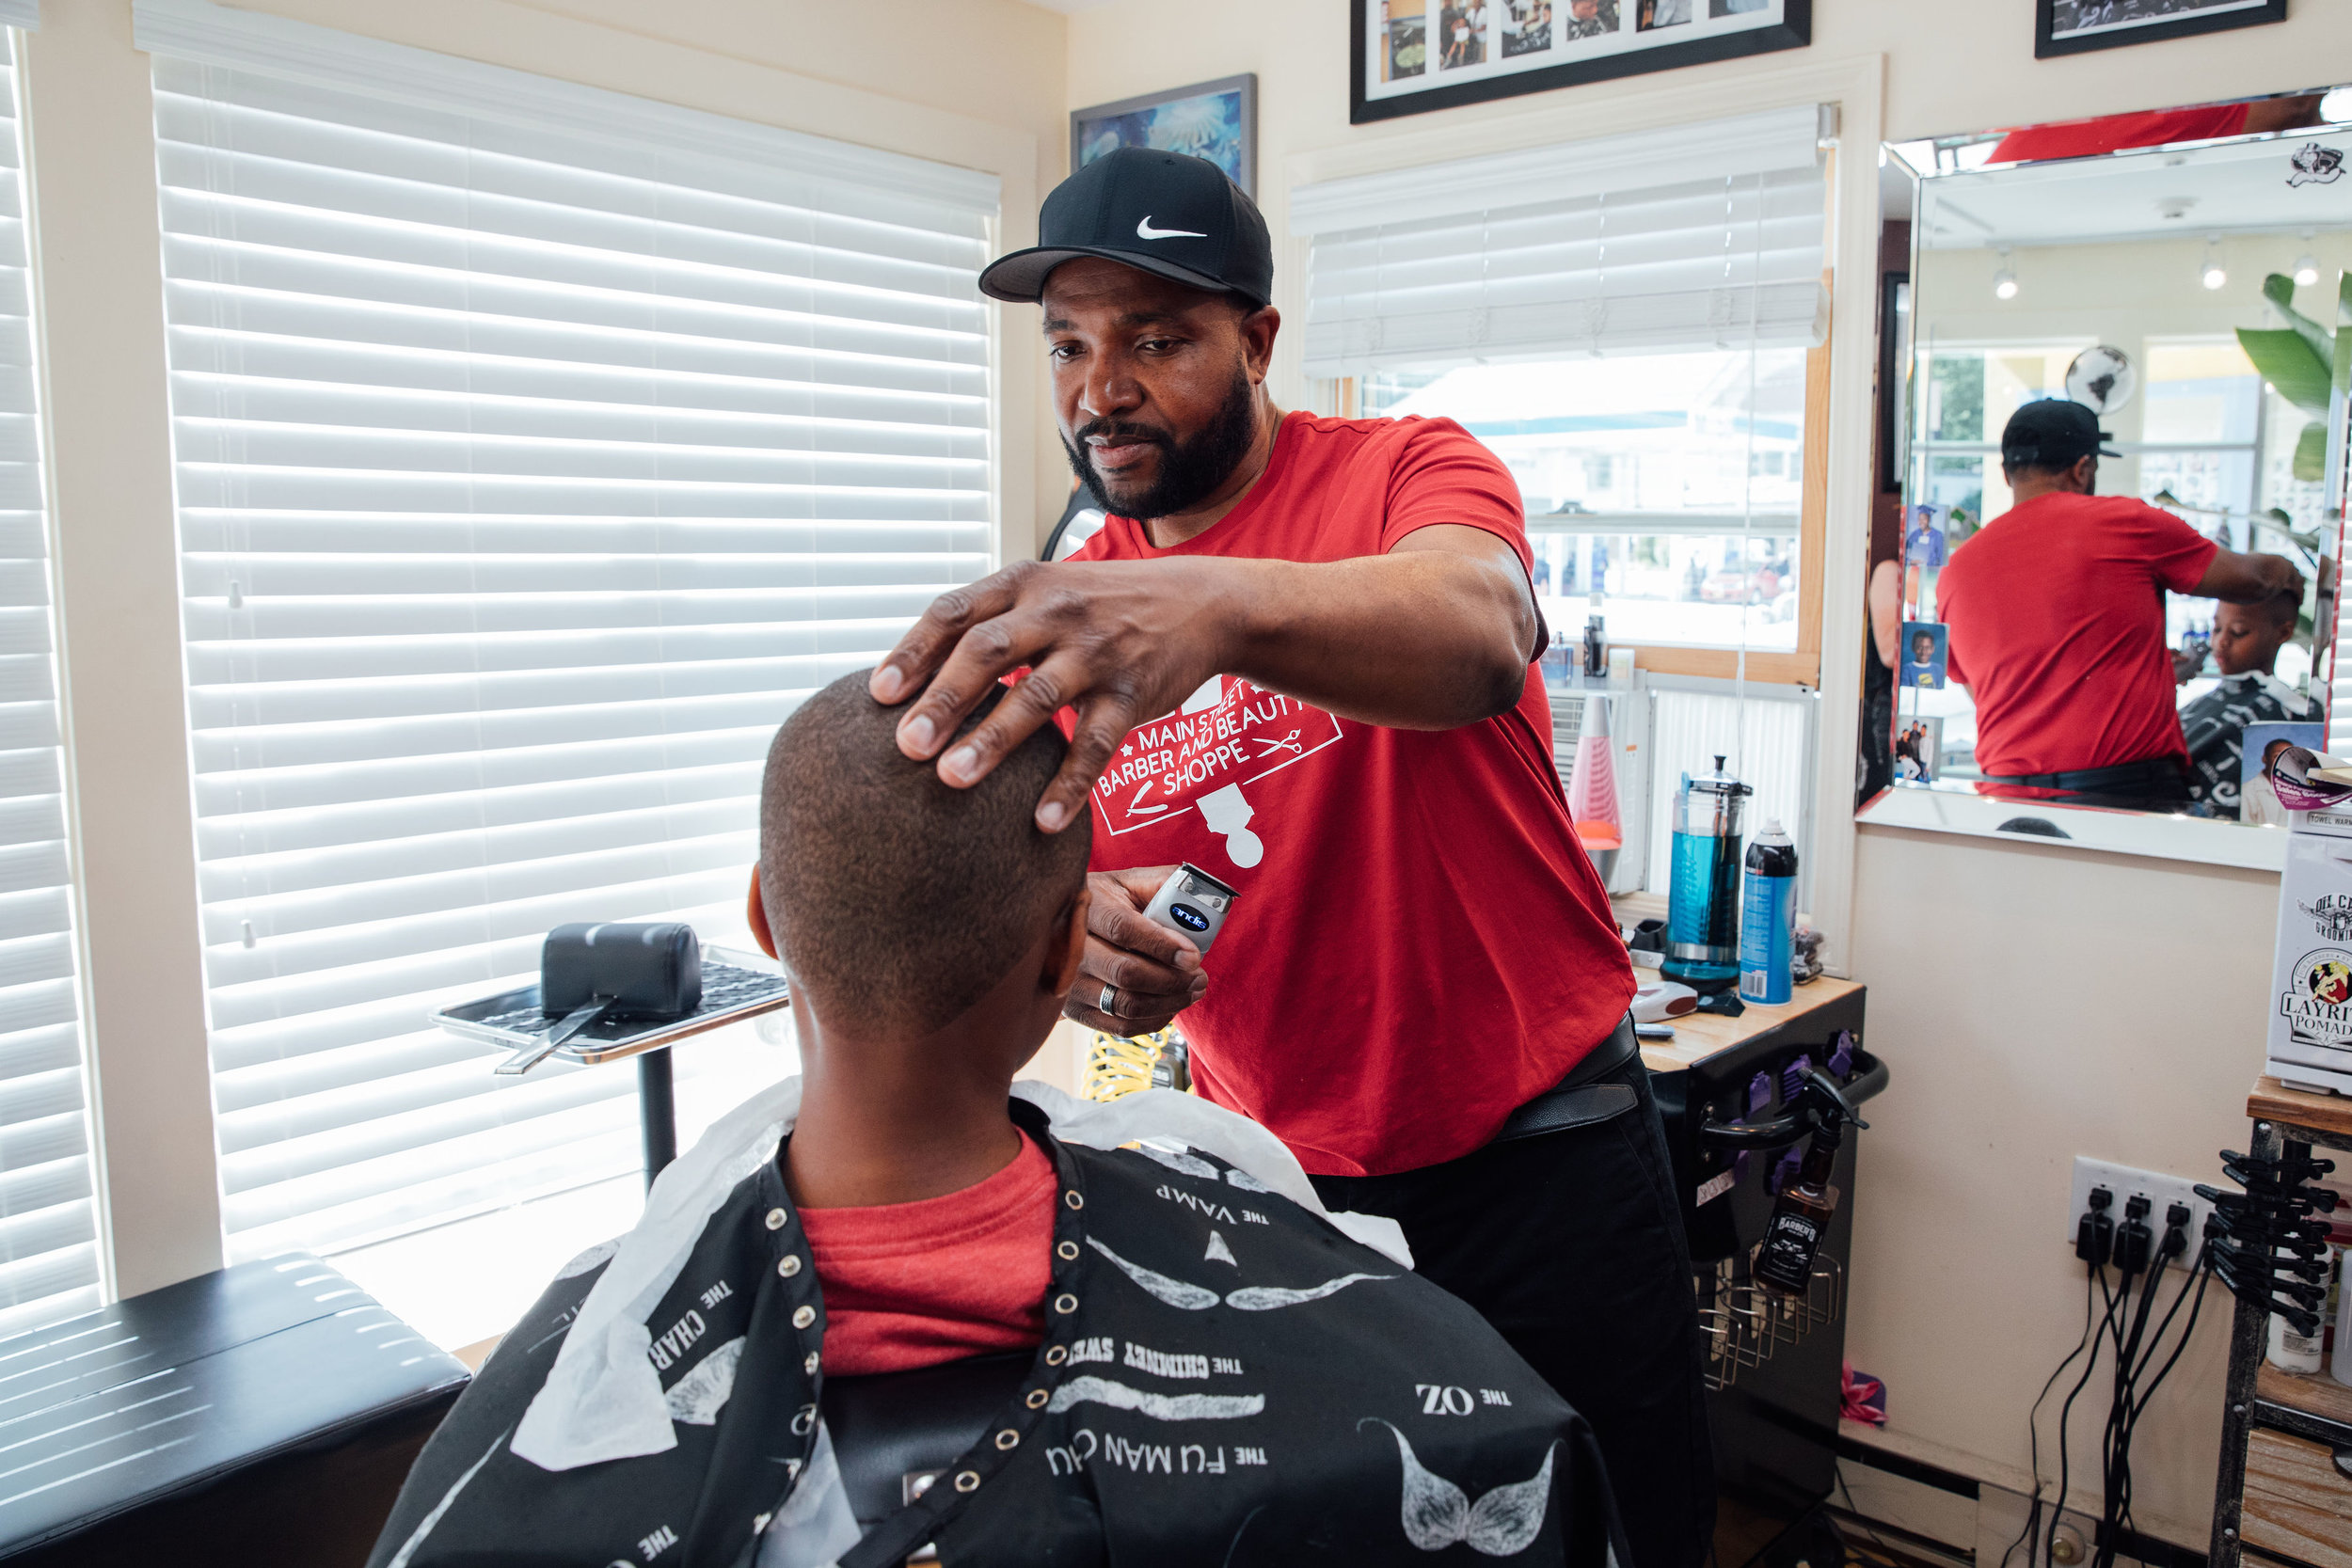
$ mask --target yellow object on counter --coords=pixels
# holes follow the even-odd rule
[[[1153,1069],[1161,1061],[1163,1050],[1177,1041],[1181,1054],[1181,1040],[1172,1027],[1135,1037],[1120,1037],[1094,1031],[1080,1087],[1081,1100],[1104,1103],[1154,1085]]]

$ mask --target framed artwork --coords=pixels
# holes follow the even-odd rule
[[[1114,149],[1134,146],[1184,152],[1214,161],[1245,192],[1254,198],[1257,130],[1257,87],[1255,75],[1248,73],[1073,111],[1071,117],[1071,166],[1073,170]]]
[[[1365,122],[1551,88],[1808,45],[1812,0],[1351,0],[1351,123]]]
[[[2041,58],[2188,36],[2285,20],[2287,0],[2037,0],[2035,55]]]

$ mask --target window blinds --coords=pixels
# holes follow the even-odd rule
[[[1821,111],[1808,105],[1667,131],[1617,136],[1327,182],[1293,191],[1290,227],[1310,240],[1305,372],[1328,378],[1470,357],[1819,345],[1829,319],[1824,285],[1826,185],[1820,150]]]
[[[0,29],[0,1335],[26,1330],[99,1306],[100,1281],[76,972],[74,912],[65,824],[43,479],[32,341],[14,37]]]
[[[179,0],[140,0],[139,37],[154,62],[190,723],[221,1175],[231,1257],[353,1244],[634,1166],[634,1074],[614,1067],[493,1078],[485,1049],[426,1027],[431,1006],[532,978],[542,933],[560,921],[676,917],[739,942],[764,748],[801,694],[873,660],[936,594],[988,570],[992,546],[989,317],[974,284],[997,203],[994,179]]]

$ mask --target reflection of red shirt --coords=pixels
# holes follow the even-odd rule
[[[904,1370],[973,1355],[1036,1346],[1043,1338],[1043,1299],[1050,1282],[1057,1171],[1047,1152],[1024,1134],[1021,1152],[999,1172],[975,1186],[930,1199],[894,1205],[799,1211],[826,1302],[827,1321],[821,1354],[826,1370],[837,1375]]]
[[[2168,755],[2187,763],[2166,640],[2162,590],[2188,593],[2201,581],[2218,548],[2173,515],[2127,498],[2049,493],[2014,507],[1957,547],[1935,583],[1935,602],[1948,627],[1948,676],[1970,689],[1978,721],[1977,764],[1988,775],[2016,776],[2098,768]]]
[[[2132,148],[2234,136],[2244,131],[2249,105],[2233,103],[2189,108],[2122,114],[2083,120],[2037,125],[2010,132],[1995,146],[1990,160],[1996,163],[2081,157]]]
[[[1518,705],[1499,717],[1442,733],[1390,729],[1346,721],[1229,675],[1130,736],[1093,793],[1095,870],[1193,863],[1241,892],[1205,962],[1211,989],[1181,1017],[1201,1093],[1268,1126],[1317,1174],[1386,1173],[1448,1161],[1485,1144],[1513,1108],[1552,1085],[1622,1019],[1635,985],[1604,891],[1573,829],[1554,768],[1548,695],[1532,668]],[[1131,519],[1111,517],[1075,560],[1137,560],[1189,555],[1328,562],[1379,555],[1420,527],[1458,523],[1494,532],[1530,562],[1521,500],[1504,465],[1451,420],[1342,420],[1287,415],[1265,473],[1230,514],[1195,539],[1164,551]]]

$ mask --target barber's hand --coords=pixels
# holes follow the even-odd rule
[[[964,718],[1008,673],[1025,665],[1031,670],[985,720],[938,761],[939,777],[954,787],[972,785],[1064,705],[1075,707],[1078,721],[1068,756],[1038,805],[1035,820],[1044,832],[1058,832],[1086,808],[1088,794],[1127,734],[1138,723],[1170,711],[1228,662],[1223,562],[1179,559],[1154,562],[1016,563],[967,587],[942,594],[876,669],[868,689],[879,704],[895,705],[920,691],[900,720],[897,739],[903,753],[919,761],[937,756]]]
[[[2176,686],[2182,685],[2194,678],[2201,673],[2203,665],[2203,655],[2182,649],[2172,649],[2170,653],[2173,679]]]
[[[1152,1033],[1167,1026],[1180,1010],[1201,998],[1208,985],[1198,951],[1188,940],[1145,918],[1141,912],[1175,865],[1091,874],[1087,942],[1078,978],[1065,1002],[1064,1015],[1085,1026],[1123,1037]],[[1106,985],[1112,989],[1110,1013],[1099,1007]]]

